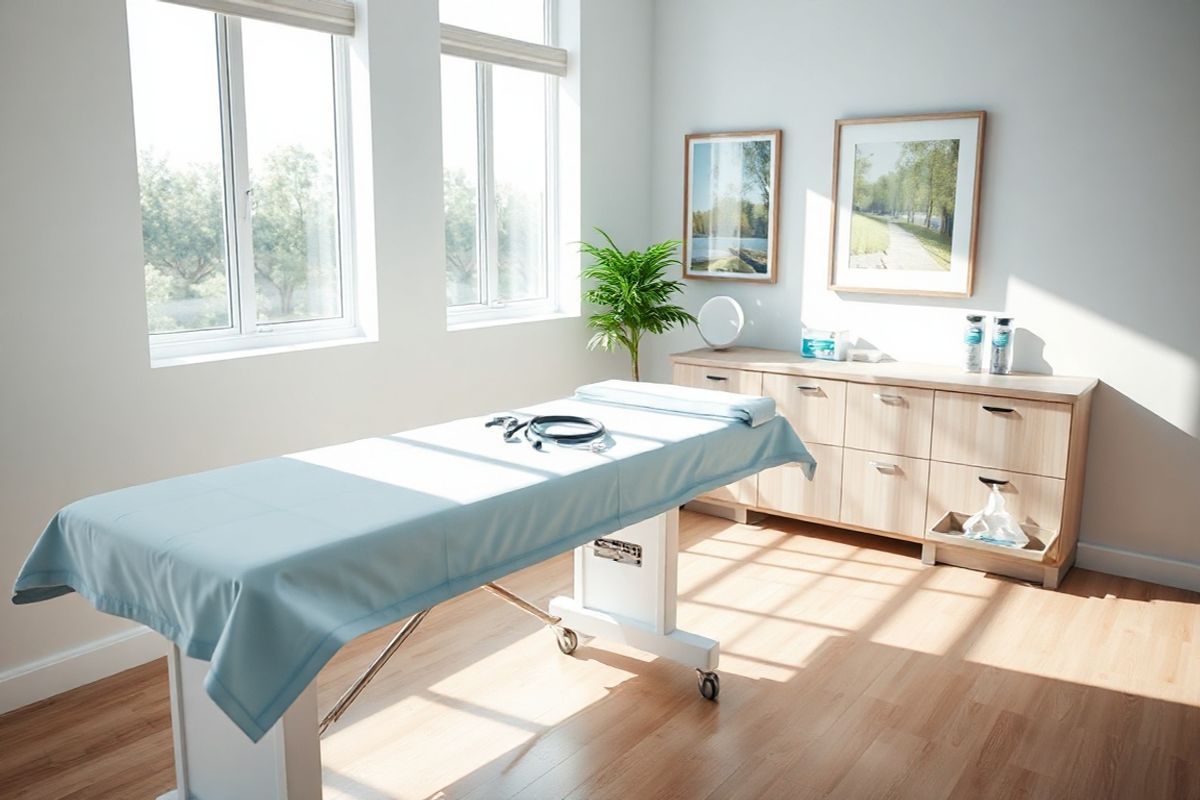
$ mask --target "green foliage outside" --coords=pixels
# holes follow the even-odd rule
[[[296,146],[287,146],[276,150],[266,157],[262,174],[251,174],[254,265],[259,298],[259,321],[276,321],[333,316],[341,314],[337,278],[336,192],[333,177],[323,171],[322,164],[314,154]],[[305,288],[319,291],[305,293]]]
[[[447,275],[447,304],[453,306],[478,302],[478,263],[476,255],[477,193],[474,181],[469,180],[463,170],[446,170],[444,174],[444,218],[445,252]]]
[[[139,154],[145,277],[151,333],[228,327],[231,323],[229,278],[226,259],[224,178],[220,164],[173,165],[150,150]],[[283,147],[266,156],[262,169],[251,173],[251,201],[255,282],[260,323],[334,316],[341,313],[336,224],[336,193],[328,155],[323,159],[299,147]]]
[[[681,263],[674,255],[681,242],[667,241],[649,246],[645,251],[621,251],[604,230],[597,229],[608,246],[596,246],[586,242],[580,243],[581,251],[596,261],[583,270],[583,279],[596,282],[584,294],[585,301],[599,308],[589,317],[588,324],[595,332],[587,345],[590,350],[602,349],[610,352],[622,347],[630,354],[633,381],[640,380],[639,353],[641,339],[647,334],[660,334],[673,328],[696,323],[695,317],[682,308],[669,302],[672,296],[684,288],[681,282],[666,278],[667,268]]]
[[[541,199],[500,183],[496,188],[499,301],[511,301],[543,296],[545,291],[543,253],[545,234],[543,228],[544,212]],[[447,303],[451,306],[479,303],[479,265],[477,251],[478,206],[476,181],[461,169],[444,171],[444,201],[447,284]]]
[[[190,165],[177,169],[151,152],[142,152],[139,160],[145,275],[150,328],[151,333],[222,327],[230,325],[225,256],[224,205],[221,171],[214,165]]]
[[[852,255],[887,252],[890,244],[890,237],[886,221],[856,211],[853,215],[850,232],[850,251]]]

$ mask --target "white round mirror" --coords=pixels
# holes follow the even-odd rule
[[[741,334],[744,324],[743,309],[737,301],[728,296],[716,296],[705,302],[697,315],[698,327],[701,337],[709,347],[719,350],[732,346]]]

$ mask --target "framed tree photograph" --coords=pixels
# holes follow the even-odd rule
[[[839,120],[835,123],[829,285],[834,291],[957,297],[968,297],[972,294],[976,235],[978,223],[985,111]]]
[[[777,267],[781,130],[751,132],[692,134],[685,137],[685,181],[683,259],[685,278],[748,281],[774,283],[777,279]]]

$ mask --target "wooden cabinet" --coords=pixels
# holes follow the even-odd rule
[[[1073,562],[1079,526],[1093,379],[1057,376],[963,374],[951,369],[899,363],[868,364],[815,361],[784,351],[735,348],[724,351],[699,350],[674,356],[674,381],[679,384],[770,396],[804,441],[818,462],[815,479],[808,482],[799,466],[777,467],[703,497],[730,506],[804,518],[887,536],[924,542],[923,559],[1003,572],[1054,586]],[[991,483],[1000,486],[1008,507],[1022,522],[1052,533],[1054,542],[1034,566],[1011,551],[981,552],[978,542],[958,547],[951,536],[925,537],[927,532],[950,511],[968,516],[984,506]]]
[[[772,511],[814,519],[829,520],[838,519],[842,493],[842,447],[808,443],[808,447],[818,464],[813,480],[808,479],[799,465],[785,465],[761,472],[758,477],[757,498],[757,509]]]
[[[763,394],[774,399],[779,413],[786,417],[806,444],[843,445],[844,436],[846,399],[846,382],[826,380],[770,373],[762,375],[763,383]]]
[[[839,521],[853,526],[873,529],[916,539],[924,529],[926,500],[929,476],[929,462],[923,459],[845,448],[843,456],[842,493]]]
[[[929,390],[890,385],[874,385],[853,383],[848,386],[846,394],[846,422],[845,447],[927,459],[930,454],[930,435],[933,419],[933,392]]]

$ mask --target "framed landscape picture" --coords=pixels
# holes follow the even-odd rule
[[[978,220],[985,111],[839,120],[835,123],[829,287],[835,291],[966,297],[972,294],[976,232]]]
[[[685,188],[683,253],[684,277],[774,283],[777,278],[777,240],[781,130],[689,135],[685,137]]]

